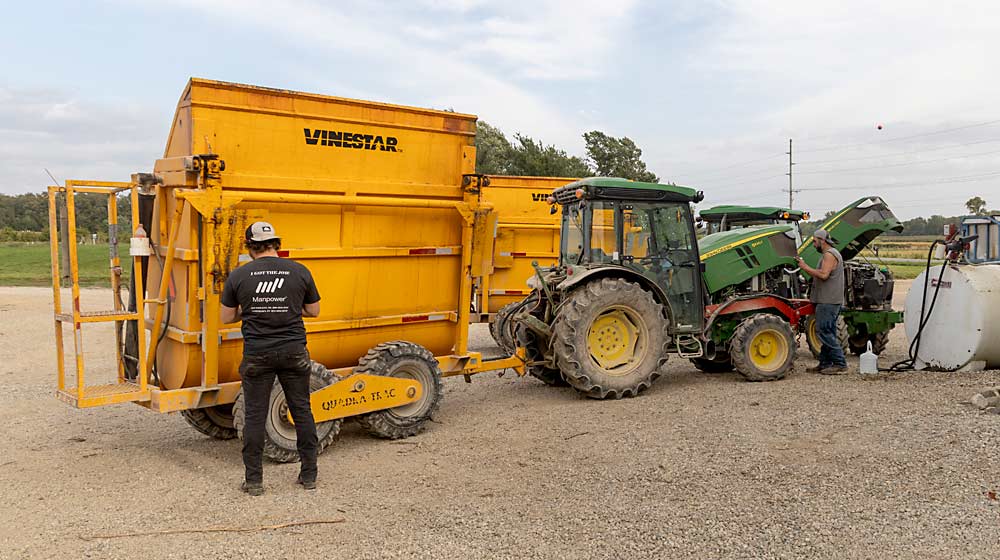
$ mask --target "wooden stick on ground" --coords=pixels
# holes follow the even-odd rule
[[[334,524],[346,522],[346,518],[342,517],[328,520],[316,520],[292,522],[274,525],[253,527],[217,527],[202,529],[177,529],[143,532],[86,536],[80,535],[81,540],[111,539],[131,537],[152,536],[194,533],[239,532],[252,532],[268,530],[275,530],[299,526],[325,524]]]

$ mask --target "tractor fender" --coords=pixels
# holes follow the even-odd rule
[[[755,311],[761,312],[770,311],[786,319],[793,328],[797,327],[800,320],[806,316],[814,314],[814,304],[808,300],[794,299],[789,299],[779,296],[767,294],[735,299],[719,305],[711,305],[706,307],[706,316],[711,318],[709,325],[713,322],[716,316]]]
[[[576,274],[569,276],[555,287],[562,291],[568,291],[589,281],[607,277],[622,278],[636,283],[653,294],[654,299],[666,309],[669,325],[673,325],[673,319],[674,315],[668,299],[663,291],[655,282],[633,270],[619,266],[606,266],[587,270],[581,274]]]

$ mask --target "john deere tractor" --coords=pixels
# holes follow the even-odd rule
[[[858,199],[837,213],[821,226],[832,234],[836,247],[845,259],[845,307],[838,321],[838,336],[845,350],[858,354],[865,352],[868,341],[872,342],[874,351],[879,354],[887,343],[889,330],[903,319],[901,312],[891,310],[894,279],[888,267],[876,265],[856,257],[878,236],[889,231],[902,231],[902,225],[881,198],[872,196]],[[765,225],[784,224],[793,225],[799,252],[808,263],[817,266],[821,258],[809,239],[802,239],[799,230],[799,220],[809,220],[808,212],[777,207],[759,207],[726,205],[713,207],[700,212],[699,220],[707,229],[711,237],[717,233]],[[808,297],[809,279],[796,269],[775,269],[757,281],[785,297]],[[801,324],[808,346],[815,356],[820,349],[814,318],[810,316]],[[735,286],[724,286],[731,291]],[[718,300],[719,294],[710,294]]]
[[[560,261],[548,269],[536,266],[536,276],[528,283],[534,291],[507,314],[519,346],[524,346],[529,373],[549,384],[568,384],[593,399],[632,397],[650,386],[661,375],[670,354],[711,362],[719,355],[749,381],[768,381],[783,378],[793,365],[795,329],[802,318],[812,313],[811,303],[770,293],[739,293],[725,301],[709,304],[705,284],[718,274],[722,261],[705,260],[695,233],[691,204],[704,198],[701,193],[687,187],[637,182],[611,178],[589,178],[556,189],[549,199],[553,212],[562,211]],[[730,241],[713,249],[719,257],[736,258],[754,268],[794,265],[795,249],[791,226],[776,226],[767,235],[730,233]]]

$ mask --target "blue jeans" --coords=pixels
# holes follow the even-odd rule
[[[837,335],[837,322],[842,306],[838,304],[815,304],[815,315],[818,337],[822,345],[819,357],[819,367],[846,366],[846,360]]]

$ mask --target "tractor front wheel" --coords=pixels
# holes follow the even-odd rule
[[[793,365],[795,350],[795,337],[789,323],[776,315],[758,314],[744,319],[735,330],[730,345],[730,354],[736,370],[748,381],[772,381],[784,378]]]
[[[595,280],[575,289],[564,301],[553,325],[555,359],[565,380],[578,391],[589,397],[598,399],[631,397],[648,388],[663,372],[669,350],[666,315],[663,307],[646,291],[637,284],[620,278],[606,278]]]
[[[818,358],[822,348],[822,344],[819,338],[818,331],[818,327],[815,315],[810,315],[804,321],[803,329],[806,335],[806,339],[807,345],[814,357]],[[842,315],[837,317],[837,337],[845,355],[850,351],[849,340],[849,330],[846,322]]]
[[[297,439],[294,425],[288,420],[288,406],[283,390],[279,382],[275,380],[270,394],[265,423],[264,456],[273,461],[281,463],[295,462],[299,459],[296,443]],[[333,441],[340,432],[342,418],[316,424],[316,430],[319,443],[318,452],[322,453]],[[310,378],[310,392],[314,392],[333,383],[336,377],[320,363],[313,361],[311,365]],[[234,425],[241,442],[244,438],[245,418],[245,401],[242,389],[233,405]]]

